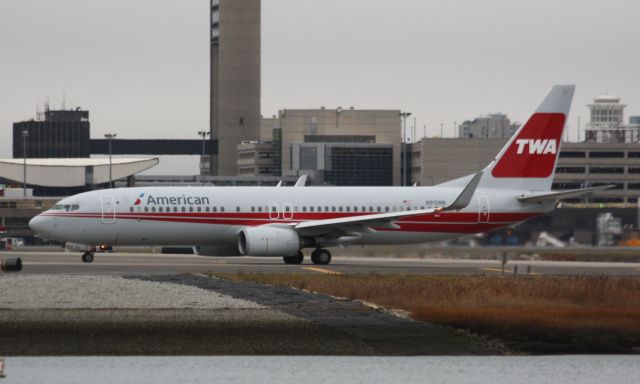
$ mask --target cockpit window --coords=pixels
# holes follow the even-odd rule
[[[79,210],[79,205],[77,204],[69,205],[71,204],[55,204],[51,209],[51,210],[56,211],[74,211]]]

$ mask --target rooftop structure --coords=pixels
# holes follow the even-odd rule
[[[590,111],[590,122],[587,124],[585,134],[585,141],[600,143],[627,143],[640,141],[640,123],[634,123],[630,122],[628,125],[624,123],[624,110],[627,104],[622,104],[620,98],[612,95],[602,95],[595,98],[593,103],[587,105]]]

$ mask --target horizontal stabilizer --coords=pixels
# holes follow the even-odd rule
[[[614,185],[606,185],[602,186],[580,189],[562,191],[539,193],[541,194],[524,195],[518,198],[519,201],[525,203],[537,203],[545,201],[553,200],[557,200],[567,198],[576,197],[598,191],[609,189],[614,187]]]

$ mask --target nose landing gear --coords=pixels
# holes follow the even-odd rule
[[[94,254],[91,252],[84,252],[82,255],[82,261],[85,263],[92,263],[94,259]]]

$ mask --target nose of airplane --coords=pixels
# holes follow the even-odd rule
[[[41,234],[46,230],[46,218],[41,215],[37,215],[30,220],[28,226],[35,232]]]

